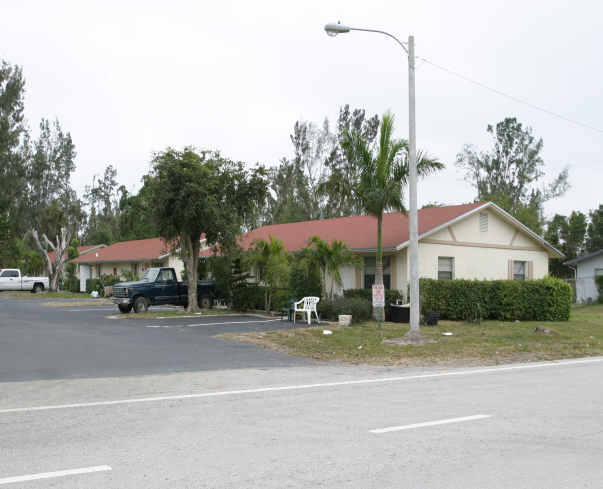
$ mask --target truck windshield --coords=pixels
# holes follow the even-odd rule
[[[144,272],[140,278],[141,281],[152,282],[154,282],[160,270],[159,268],[149,268]]]

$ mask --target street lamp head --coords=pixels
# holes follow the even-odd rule
[[[350,31],[350,28],[346,26],[341,24],[338,22],[337,24],[333,23],[326,24],[324,28],[326,32],[329,36],[333,37],[341,33],[346,33]]]

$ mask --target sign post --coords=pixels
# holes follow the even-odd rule
[[[382,313],[382,309],[385,305],[385,292],[384,285],[380,285],[374,284],[372,287],[372,304],[374,308],[377,308],[377,315],[378,327],[381,328],[383,318],[381,317]]]

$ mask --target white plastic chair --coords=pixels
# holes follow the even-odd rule
[[[309,326],[311,323],[312,311],[315,315],[318,322],[319,320],[316,308],[317,303],[321,300],[317,297],[305,297],[299,301],[294,303],[293,320],[295,326],[296,320],[296,316],[297,312],[306,313],[307,315],[307,322]]]

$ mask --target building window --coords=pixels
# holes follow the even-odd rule
[[[516,280],[525,280],[526,278],[526,273],[527,263],[524,261],[513,261],[513,279]]]
[[[452,280],[454,277],[454,257],[438,257],[438,280]]]
[[[375,284],[376,262],[376,257],[364,257],[364,289],[371,289],[373,284]],[[390,256],[382,256],[383,270],[383,282],[385,289],[389,290],[391,286],[391,279]]]
[[[137,263],[132,263],[131,266],[131,270],[134,275],[138,274],[137,273]]]
[[[488,230],[488,213],[486,212],[480,212],[479,217],[479,222],[480,232],[487,232]]]

